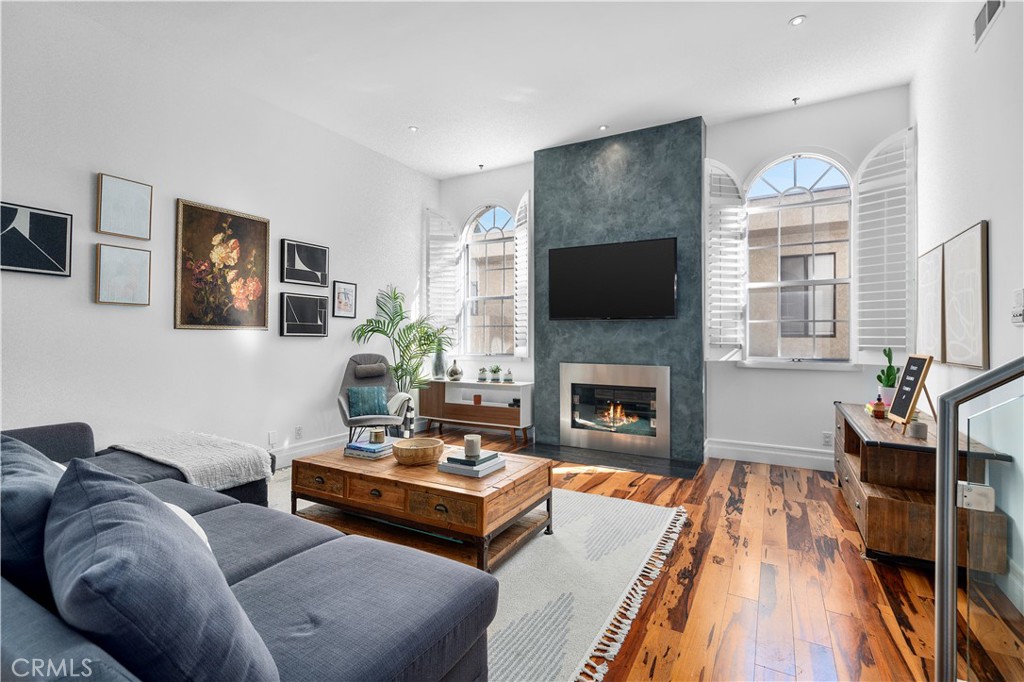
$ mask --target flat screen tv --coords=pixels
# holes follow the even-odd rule
[[[550,249],[549,254],[549,318],[553,320],[616,319],[655,319],[676,317],[676,238],[650,240]]]

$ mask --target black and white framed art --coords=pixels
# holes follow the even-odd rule
[[[328,286],[328,273],[329,251],[327,247],[285,239],[281,239],[281,283],[301,284],[324,287]]]
[[[4,202],[0,202],[0,269],[70,277],[71,268],[72,215],[65,213]]]
[[[317,296],[285,292],[281,292],[280,307],[280,336],[287,336],[326,337],[327,333],[329,299],[325,296]]]
[[[332,316],[342,318],[355,318],[356,314],[356,303],[357,285],[353,283],[338,281],[333,281],[333,307]]]

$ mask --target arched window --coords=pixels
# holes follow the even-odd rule
[[[798,154],[776,161],[760,173],[751,184],[746,196],[748,261],[747,356],[753,358],[849,360],[851,347],[850,338],[851,296],[850,287],[850,224],[851,190],[848,175],[837,163],[821,156]]]
[[[515,346],[515,240],[516,222],[512,213],[502,206],[485,206],[475,212],[466,223],[464,235],[464,255],[462,259],[465,292],[461,314],[462,337],[464,353],[478,355],[513,355]]]

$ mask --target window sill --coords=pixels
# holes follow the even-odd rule
[[[774,360],[736,360],[736,366],[741,368],[783,370],[814,371],[847,372],[860,372],[863,365],[848,362],[804,360],[799,362]]]

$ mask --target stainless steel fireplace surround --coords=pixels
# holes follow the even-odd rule
[[[670,368],[666,366],[560,363],[560,445],[666,458],[670,457]]]

